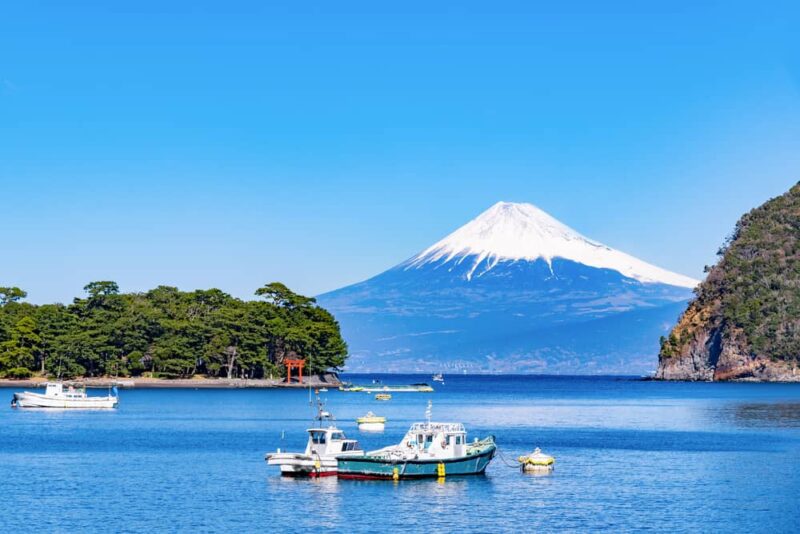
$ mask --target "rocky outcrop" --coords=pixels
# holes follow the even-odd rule
[[[747,343],[743,332],[716,319],[720,316],[707,310],[699,310],[693,305],[683,316],[673,332],[683,336],[684,341],[679,351],[666,356],[663,349],[660,358],[656,378],[664,380],[713,381],[735,380],[766,381],[800,381],[800,370],[795,363],[767,358],[753,353]]]
[[[800,185],[796,185],[787,193],[746,214],[738,223],[732,236],[719,252],[720,261],[709,270],[708,277],[696,289],[696,296],[668,337],[662,338],[656,379],[707,381],[715,380],[800,381],[800,233]]]

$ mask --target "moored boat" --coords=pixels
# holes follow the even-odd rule
[[[375,396],[375,400],[384,401],[392,400],[390,399],[393,397],[389,394],[382,393],[384,394],[376,394]]]
[[[373,431],[383,431],[385,427],[386,418],[381,416],[376,416],[373,412],[369,411],[365,416],[357,418],[356,420],[359,430],[368,432]]]
[[[112,390],[115,395],[111,395],[111,390],[107,396],[91,396],[87,395],[85,388],[77,388],[70,386],[65,390],[62,382],[47,382],[44,394],[26,391],[14,393],[12,401],[12,407],[27,408],[39,408],[108,409],[115,408],[118,404],[120,398],[116,394],[116,386]]]
[[[306,448],[303,453],[282,452],[279,448],[275,453],[266,454],[265,459],[268,465],[279,466],[282,476],[309,477],[320,477],[337,475],[338,463],[337,457],[347,458],[360,456],[365,453],[360,447],[358,441],[346,438],[345,434],[335,426],[331,425],[325,428],[321,427],[307,429],[309,436]]]
[[[555,458],[542,452],[541,449],[537,447],[533,453],[519,457],[518,460],[522,472],[546,474],[552,472],[554,468]]]
[[[492,436],[468,444],[466,431],[462,423],[443,423],[431,422],[429,418],[427,422],[414,423],[399,444],[368,452],[362,457],[339,457],[338,478],[366,479],[442,478],[448,476],[473,475],[482,474],[495,455],[496,445]]]
[[[425,392],[434,392],[433,388],[429,385],[425,383],[416,383],[418,384],[404,385],[388,385],[364,386],[349,384],[340,386],[339,390],[344,392],[389,393]]]
[[[444,379],[443,374],[439,373],[432,375],[432,381],[437,382],[444,383]]]

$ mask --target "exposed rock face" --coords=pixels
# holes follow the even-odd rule
[[[800,381],[798,362],[800,355],[800,185],[796,185],[787,193],[746,214],[739,222],[728,243],[720,251],[720,260],[709,272],[707,279],[696,288],[696,296],[668,337],[662,339],[656,378],[668,380],[704,380]]]

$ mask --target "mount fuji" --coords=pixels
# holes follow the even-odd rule
[[[318,296],[318,302],[337,316],[351,351],[348,370],[394,372],[506,372],[566,374],[643,374],[655,369],[659,336],[667,333],[680,314],[698,281],[663,269],[585,237],[531,204],[499,202],[470,222],[413,257],[371,279]]]

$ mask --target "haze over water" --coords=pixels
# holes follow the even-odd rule
[[[501,451],[484,476],[438,481],[366,482],[325,479],[317,481],[284,479],[264,462],[263,453],[277,449],[299,450],[304,447],[311,414],[307,391],[265,390],[122,390],[120,409],[108,412],[0,410],[0,470],[5,497],[0,502],[0,524],[3,532],[192,530],[297,531],[331,529],[354,531],[490,531],[607,530],[794,532],[800,487],[800,385],[778,384],[662,383],[613,378],[573,378],[452,375],[433,394],[395,394],[389,403],[374,402],[372,395],[334,391],[323,394],[340,427],[368,449],[398,442],[411,423],[423,419],[427,399],[433,400],[433,419],[465,422],[471,439],[494,433]],[[555,473],[542,477],[524,475],[504,463],[538,446],[557,458]],[[369,410],[389,418],[383,434],[358,433],[354,419]],[[413,383],[430,377],[381,377],[385,383]],[[349,376],[356,383],[369,383],[373,377]],[[0,397],[10,400],[13,389],[1,389]]]

